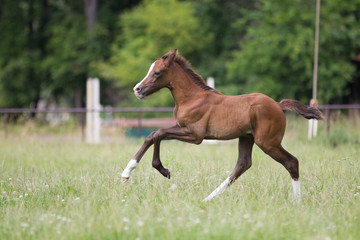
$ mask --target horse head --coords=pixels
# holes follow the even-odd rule
[[[146,76],[133,88],[135,96],[140,99],[142,99],[147,96],[165,87],[171,88],[171,71],[169,71],[169,68],[173,62],[176,57],[178,53],[177,49],[171,50],[163,56],[152,63],[150,67]]]

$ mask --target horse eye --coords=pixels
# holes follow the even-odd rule
[[[160,74],[160,72],[154,72],[155,77],[156,76],[159,76]]]

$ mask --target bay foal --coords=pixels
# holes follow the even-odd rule
[[[169,128],[159,129],[148,136],[141,147],[125,168],[122,174],[122,181],[128,180],[133,169],[134,170],[149,147],[154,144],[152,165],[165,177],[170,178],[170,171],[162,166],[159,153],[161,140],[175,139],[190,143],[199,144],[205,139],[213,139],[226,140],[239,138],[238,146],[239,154],[234,170],[226,180],[204,200],[209,201],[221,193],[252,165],[252,149],[255,142],[265,153],[284,166],[291,176],[294,193],[297,200],[301,198],[298,160],[284,149],[281,144],[285,129],[286,121],[283,110],[289,110],[294,111],[309,119],[322,119],[322,113],[316,108],[306,106],[295,100],[285,99],[279,103],[264,94],[257,93],[234,96],[227,96],[208,86],[202,78],[193,71],[186,59],[178,55],[177,49],[170,51],[153,63],[144,79],[135,86],[133,90],[137,98],[142,99],[164,87],[169,89],[175,101],[174,116],[176,120],[176,125]]]

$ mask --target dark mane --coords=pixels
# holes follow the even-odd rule
[[[191,78],[194,82],[196,84],[202,88],[202,89],[210,91],[217,93],[219,93],[217,90],[212,88],[207,85],[204,79],[193,70],[190,63],[183,57],[178,55],[175,59],[175,62],[179,64],[191,77]]]

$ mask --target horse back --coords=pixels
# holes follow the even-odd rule
[[[278,103],[266,95],[257,93],[243,95],[231,96],[221,95],[213,96],[213,99],[209,99],[207,108],[209,112],[209,116],[207,130],[207,138],[228,139],[238,138],[239,136],[248,135],[252,135],[255,127],[265,119],[269,119],[273,118],[278,120],[278,115],[284,115]]]

